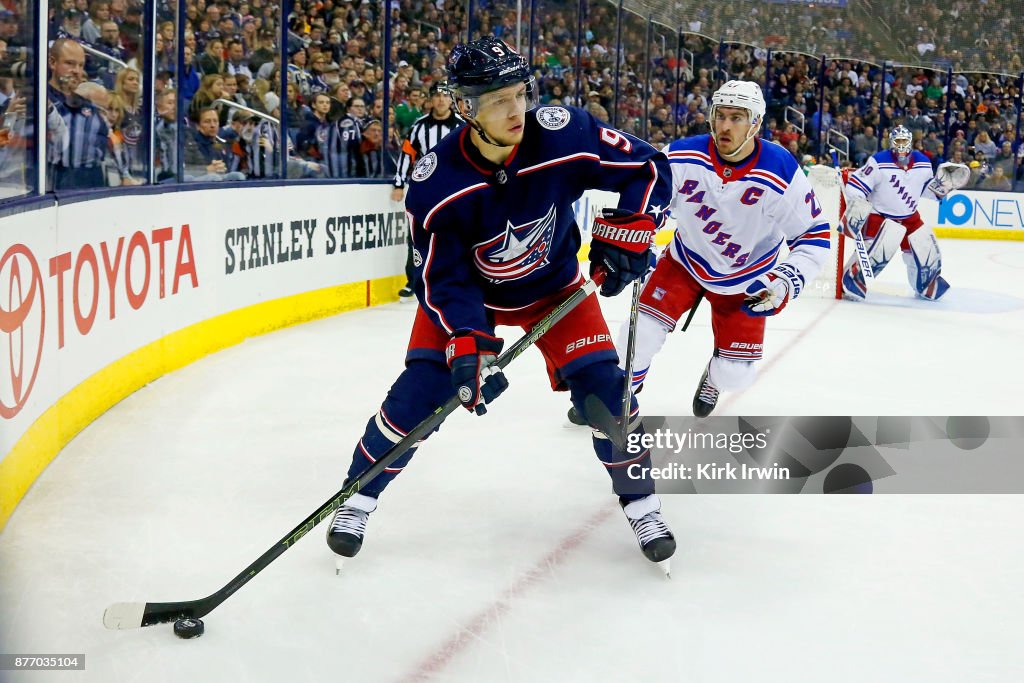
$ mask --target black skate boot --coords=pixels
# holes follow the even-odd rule
[[[400,289],[398,293],[400,303],[407,303],[415,301],[415,293],[413,289],[408,285]]]
[[[658,563],[668,560],[674,553],[676,549],[676,543],[673,535],[660,513],[661,502],[657,495],[652,494],[644,498],[627,502],[620,499],[620,503],[630,525],[635,533],[642,552],[648,560]],[[668,574],[668,566],[663,567]]]
[[[580,426],[588,426],[587,421],[583,419],[574,406],[570,406],[567,416],[568,419],[572,424]]]
[[[343,506],[338,509],[327,531],[327,543],[331,550],[339,556],[338,567],[339,573],[341,566],[341,558],[352,558],[360,551],[364,536],[369,514],[376,509],[377,499],[357,493],[350,498]]]
[[[705,370],[701,379],[694,397],[692,406],[694,415],[701,418],[708,417],[716,406],[720,391],[709,381],[709,365]]]

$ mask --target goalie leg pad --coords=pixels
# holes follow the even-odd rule
[[[413,428],[453,395],[448,368],[442,363],[418,360],[409,362],[406,368],[391,387],[379,411],[368,420],[363,436],[356,445],[348,474],[349,480],[363,472],[400,440]],[[359,492],[376,499],[410,461],[417,449],[410,449],[382,473]]]
[[[943,296],[949,288],[948,283],[941,276],[941,253],[933,231],[929,228],[920,228],[909,234],[907,240],[910,249],[902,254],[907,267],[908,281],[918,296],[927,300],[937,300]]]
[[[849,263],[844,273],[842,280],[843,294],[846,299],[854,301],[862,301],[866,298],[867,288],[865,277],[860,263],[857,254],[854,254]]]
[[[624,451],[617,449],[612,442],[596,430],[593,435],[593,445],[595,453],[610,475],[614,492],[626,501],[641,498],[654,492],[654,481],[648,476],[651,465],[650,449],[638,447]],[[602,402],[612,415],[617,417],[621,415],[624,373],[614,362],[606,361],[586,366],[567,378],[573,405],[580,415],[586,417],[585,400],[590,395],[595,396]],[[640,418],[636,396],[631,397],[629,442],[639,444],[639,439],[645,432]]]
[[[901,251],[901,245],[908,230],[902,224],[890,219],[883,219],[876,232],[871,230],[871,221],[869,221],[869,228],[865,232],[865,240],[869,259],[872,266],[873,273],[877,276],[897,253]]]
[[[710,363],[708,377],[712,384],[721,391],[728,391],[732,392],[745,390],[753,384],[757,376],[757,371],[754,363],[749,361],[738,361],[714,356]]]

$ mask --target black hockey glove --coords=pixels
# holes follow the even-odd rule
[[[451,373],[452,384],[460,401],[466,409],[482,415],[487,412],[485,404],[494,401],[509,385],[501,369],[493,365],[504,344],[504,340],[479,331],[468,329],[459,329],[452,336],[446,348],[446,357]]]
[[[599,268],[607,274],[600,290],[601,295],[608,297],[617,295],[628,285],[648,271],[650,249],[657,227],[653,219],[649,215],[618,209],[605,209],[596,217],[593,225],[589,259],[591,263],[590,274],[592,279]]]

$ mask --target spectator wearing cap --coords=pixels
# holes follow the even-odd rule
[[[350,80],[348,84],[352,97],[361,99],[365,101],[368,97],[366,84],[361,78],[355,78]]]
[[[51,77],[48,84],[47,135],[47,163],[48,187],[56,190],[105,186],[102,163],[107,154],[109,128],[97,108],[89,101],[75,92],[84,80],[85,53],[80,45],[69,39],[57,39],[50,48],[48,62]]]
[[[287,68],[288,70],[288,80],[298,86],[298,93],[303,98],[308,97],[311,93],[311,88],[312,76],[307,69],[307,55],[305,49],[300,47],[291,51],[290,58]]]
[[[273,63],[278,54],[275,48],[275,36],[273,31],[268,29],[260,29],[257,35],[257,45],[252,51],[249,58],[249,68],[252,73],[258,73],[265,64],[269,63]]]
[[[70,38],[79,39],[81,36],[82,22],[83,18],[82,13],[77,10],[72,8],[64,11],[61,20],[60,26],[56,32],[57,38]]]
[[[997,168],[1001,168],[1007,178],[1013,178],[1015,167],[1015,157],[1012,146],[1011,140],[1005,140],[1000,146],[992,162],[993,169]]]
[[[137,54],[143,33],[142,20],[142,11],[141,6],[132,4],[128,6],[125,11],[123,21],[119,23],[122,42],[128,54],[133,55]]]

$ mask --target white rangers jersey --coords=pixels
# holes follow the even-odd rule
[[[870,202],[874,211],[887,218],[900,219],[908,217],[916,212],[920,198],[926,191],[930,198],[938,199],[928,187],[934,177],[930,160],[920,151],[913,151],[906,170],[900,167],[889,150],[884,150],[874,155],[859,169],[850,175],[846,187],[847,201],[855,197],[863,197]]]
[[[814,278],[826,260],[830,246],[830,227],[808,181],[792,155],[779,145],[756,140],[754,153],[742,163],[734,166],[724,163],[715,150],[710,134],[674,141],[665,149],[673,174],[673,198],[670,211],[678,225],[668,253],[709,291],[725,294],[743,293],[752,281],[775,266],[784,241],[791,250],[786,262],[795,267],[807,283]]]

